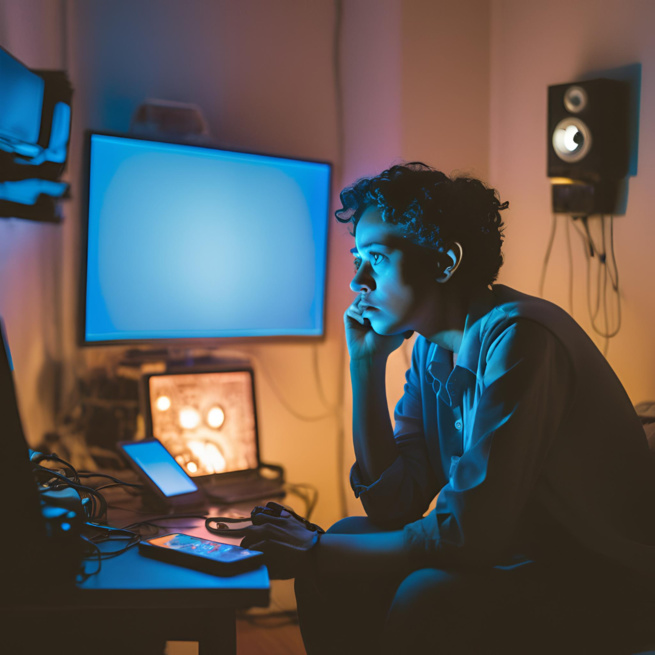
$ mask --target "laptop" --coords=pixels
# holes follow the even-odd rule
[[[260,457],[253,370],[245,367],[231,370],[181,370],[145,375],[143,381],[144,413],[146,425],[146,436],[158,439],[209,499],[226,504],[258,499],[285,496],[283,467],[263,463]]]

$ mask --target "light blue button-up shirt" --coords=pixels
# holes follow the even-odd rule
[[[532,558],[590,553],[631,569],[655,575],[655,474],[642,427],[622,384],[591,340],[566,312],[550,303],[497,284],[474,319],[468,319],[455,366],[450,352],[420,337],[416,341],[404,391],[395,411],[395,437],[399,456],[380,479],[366,485],[356,463],[351,472],[351,484],[371,519],[395,529],[404,526],[407,548],[427,566],[466,563],[500,564],[525,553]],[[423,516],[438,492],[436,509]]]

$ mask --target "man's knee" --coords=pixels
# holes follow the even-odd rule
[[[382,642],[382,652],[396,654],[422,652],[438,647],[440,653],[466,653],[483,652],[478,649],[483,628],[480,619],[489,613],[488,576],[440,569],[420,569],[406,577],[397,589],[388,613]]]
[[[415,571],[405,578],[399,586],[394,597],[391,612],[398,615],[403,614],[408,618],[413,617],[426,613],[456,613],[463,608],[472,606],[483,585],[481,580],[477,580],[474,576],[446,570],[430,568]]]

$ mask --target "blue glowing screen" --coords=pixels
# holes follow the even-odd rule
[[[41,123],[42,109],[45,84],[43,78],[31,71],[1,47],[0,50],[0,98],[0,139],[6,141],[4,149],[22,152],[21,144],[34,144],[38,141]]]
[[[144,441],[131,444],[123,444],[123,449],[139,467],[156,485],[166,497],[171,497],[198,491],[198,488],[162,444],[157,441]]]
[[[326,262],[327,224],[331,167],[327,164],[216,150],[209,148],[95,134],[91,134],[85,328],[85,342],[223,337],[314,336],[322,334]]]

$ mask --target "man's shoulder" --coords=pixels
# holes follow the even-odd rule
[[[573,318],[561,307],[545,299],[529,295],[504,285],[493,285],[494,304],[484,318],[483,323],[483,330],[493,330],[505,324],[514,323],[522,319],[538,324],[558,335],[563,331],[578,331],[580,328]]]
[[[569,314],[560,306],[552,302],[539,297],[533,296],[504,285],[493,285],[493,292],[495,300],[495,304],[493,310],[497,310],[498,313],[510,316],[532,315],[555,316],[560,317],[564,315],[570,318]]]
[[[535,347],[540,341],[554,339],[561,344],[566,352],[575,359],[585,360],[599,354],[591,339],[573,317],[561,307],[545,299],[529,295],[503,285],[497,285],[493,287],[495,303],[481,323],[480,341],[488,345],[500,338],[504,331],[515,327],[526,339],[534,338]]]

